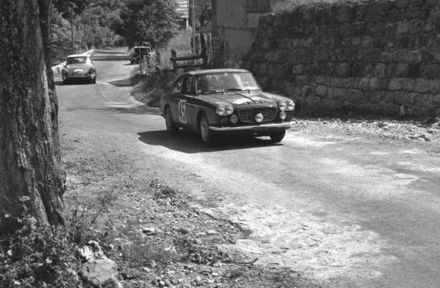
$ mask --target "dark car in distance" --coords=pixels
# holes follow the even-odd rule
[[[242,69],[210,69],[187,72],[177,78],[173,85],[173,91],[161,98],[161,111],[166,123],[167,130],[173,134],[181,128],[185,128],[200,133],[202,142],[206,144],[213,144],[217,135],[224,133],[237,133],[258,136],[269,136],[273,142],[280,142],[284,138],[286,130],[290,128],[295,106],[294,102],[289,98],[271,93],[263,92],[251,73]]]
[[[132,51],[130,55],[130,63],[133,64],[138,64],[144,59],[146,59],[150,57],[151,50],[151,46],[149,45],[144,45],[142,46],[135,46]]]

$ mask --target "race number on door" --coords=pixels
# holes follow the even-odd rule
[[[180,100],[178,106],[179,115],[179,119],[180,123],[186,124],[187,120],[186,117],[186,100]]]

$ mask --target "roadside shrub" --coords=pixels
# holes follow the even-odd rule
[[[71,206],[66,209],[65,226],[37,226],[34,217],[26,216],[21,220],[23,227],[13,234],[0,235],[0,288],[17,287],[53,287],[74,288],[83,287],[77,272],[81,262],[76,256],[78,247],[93,239],[100,239],[102,236],[91,228],[108,209],[114,199],[113,193],[106,193],[91,204],[82,206],[74,197],[71,202]]]
[[[0,287],[82,287],[81,281],[76,273],[79,263],[75,256],[76,244],[71,241],[71,235],[65,227],[51,227],[47,226],[33,227],[32,223],[28,222],[18,231],[13,235],[3,235],[0,239]]]
[[[132,75],[131,78],[138,83],[131,92],[132,96],[139,101],[153,107],[159,107],[160,97],[172,89],[172,84],[177,76],[177,72],[173,71],[173,68],[171,60],[171,50],[176,50],[179,56],[190,55],[191,53],[191,31],[182,30],[174,37],[170,40],[165,48],[157,50],[158,59],[153,70],[146,75],[140,75],[140,70],[135,68],[137,74]]]
[[[299,6],[310,5],[315,5],[325,3],[336,4],[334,3],[355,2],[359,2],[361,1],[351,0],[278,0],[274,5],[273,9],[275,12],[279,12],[290,11],[294,9]]]
[[[159,107],[160,99],[161,96],[164,95],[172,90],[172,85],[178,74],[176,72],[169,70],[160,70],[144,77],[133,89],[131,93],[135,99],[148,105],[152,107]]]

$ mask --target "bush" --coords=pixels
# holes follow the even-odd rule
[[[14,234],[7,237],[3,236],[0,240],[0,287],[81,287],[81,282],[76,272],[78,269],[79,261],[75,258],[76,245],[71,238],[71,233],[63,227],[51,227],[47,226],[39,227],[33,227],[28,223],[21,229]]]
[[[57,227],[51,226],[37,226],[34,217],[26,216],[21,220],[23,227],[13,234],[0,236],[0,287],[4,288],[11,287],[54,287],[73,288],[82,287],[82,283],[77,273],[82,262],[77,257],[77,249],[92,239],[102,238],[97,233],[90,229],[102,214],[106,212],[114,197],[112,193],[107,193],[88,206],[78,204],[77,199],[72,199],[72,209],[67,208],[66,225]]]
[[[322,3],[329,3],[333,4],[335,3],[352,2],[356,2],[356,0],[278,0],[274,5],[274,11],[277,12],[289,11],[294,9],[299,6],[308,5],[314,5]]]
[[[152,107],[159,107],[160,101],[160,97],[172,91],[172,85],[178,74],[171,70],[159,70],[146,76],[135,86],[132,92],[133,97],[137,100],[146,104]]]
[[[133,89],[132,94],[135,99],[148,105],[154,107],[159,107],[160,96],[168,93],[172,90],[172,85],[178,74],[178,73],[172,70],[173,66],[170,60],[171,56],[171,50],[177,50],[179,56],[185,55],[189,55],[192,53],[191,48],[191,31],[182,30],[180,33],[169,41],[166,47],[158,50],[159,58],[158,64],[152,72],[145,76],[141,76],[139,83]],[[132,75],[133,78],[138,76]]]

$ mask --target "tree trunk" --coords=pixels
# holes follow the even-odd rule
[[[20,218],[28,214],[34,217],[38,223],[55,225],[64,223],[62,212],[64,207],[62,196],[65,190],[65,177],[61,167],[61,161],[58,130],[58,106],[49,58],[49,14],[50,0],[0,0],[0,232],[16,230]]]

